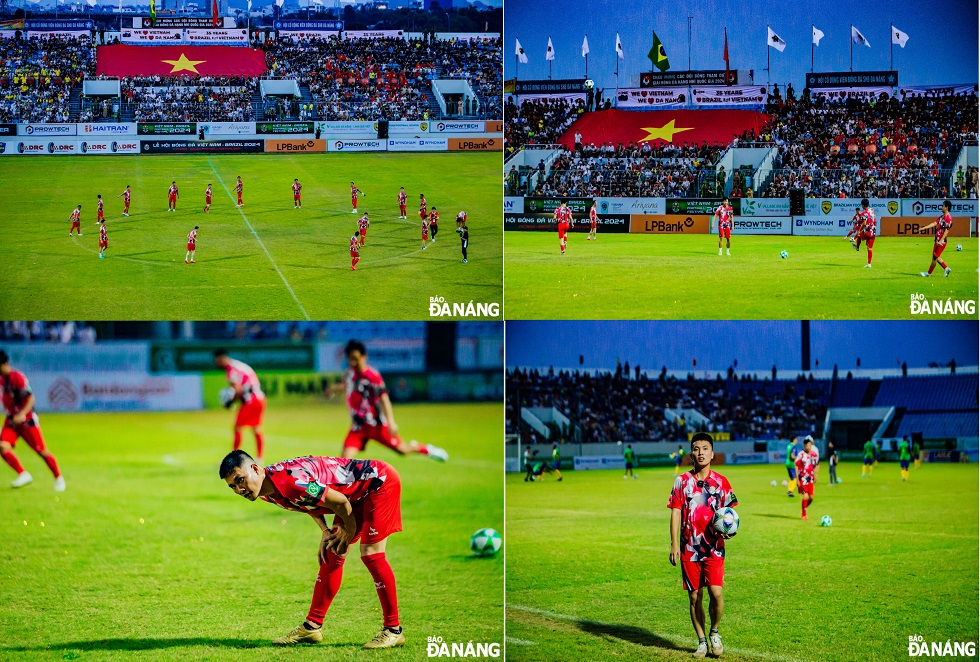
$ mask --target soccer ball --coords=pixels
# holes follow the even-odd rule
[[[617,444],[617,446],[622,446],[622,443],[624,443],[620,440],[616,442]]]
[[[670,453],[670,459],[675,459],[677,455],[675,452]]]
[[[471,535],[470,548],[475,555],[482,557],[489,557],[495,555],[500,549],[502,545],[502,539],[499,533],[495,530],[491,528],[483,528]]]
[[[219,401],[223,407],[227,407],[233,403],[235,396],[235,389],[232,387],[227,387],[220,390],[218,395]]]
[[[830,516],[829,515],[825,515],[821,518],[820,522],[820,526],[824,527],[828,527],[832,525],[832,520]]]
[[[590,90],[594,88],[594,81],[591,79],[586,79],[584,83],[585,88],[586,90]]]
[[[780,257],[784,259],[786,259],[788,256],[789,255],[787,251],[786,250],[782,250],[780,253]]]
[[[770,482],[772,487],[776,487],[777,486],[777,482],[778,481],[774,480]]]
[[[784,487],[788,486],[788,482],[785,480],[782,481],[782,486]]]
[[[712,523],[715,530],[719,533],[729,536],[735,536],[739,527],[739,518],[735,510],[729,507],[723,507],[715,512]]]
[[[962,244],[957,244],[955,248],[957,252],[958,251],[962,251],[963,249],[963,248]]]

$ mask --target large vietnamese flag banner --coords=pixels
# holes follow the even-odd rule
[[[189,76],[193,75],[208,76],[239,76],[256,77],[262,75],[267,69],[263,50],[229,46],[153,46],[111,45],[97,47],[97,74],[112,76]]]
[[[613,145],[650,142],[654,147],[667,143],[677,145],[702,143],[728,145],[733,138],[753,129],[757,137],[770,117],[765,113],[745,110],[694,110],[628,111],[612,109],[584,114],[561,136],[558,142],[574,150],[574,135],[581,132],[583,143],[600,145],[610,141]]]

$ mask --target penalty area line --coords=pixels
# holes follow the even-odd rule
[[[242,209],[236,205],[237,210],[277,273],[307,322],[311,319],[307,312],[298,299],[295,293],[287,280],[247,217]],[[235,199],[214,166],[209,158],[208,163],[222,187],[226,192],[229,198],[235,204]]]

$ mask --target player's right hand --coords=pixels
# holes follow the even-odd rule
[[[672,566],[676,566],[680,558],[680,551],[679,546],[672,545],[671,547],[669,559]]]

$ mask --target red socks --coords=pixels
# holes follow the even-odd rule
[[[327,563],[321,565],[317,577],[311,606],[306,621],[322,626],[323,621],[333,599],[336,595],[340,587],[343,573],[343,567],[345,559],[328,551],[327,558]]]
[[[234,441],[233,450],[240,450],[242,443],[242,434],[240,429],[236,428],[234,431]]]
[[[6,452],[0,452],[0,456],[18,475],[23,473],[24,469],[13,451],[8,451]]]
[[[868,264],[870,265],[872,261],[873,252],[871,248],[869,246],[868,251]]]
[[[55,478],[58,478],[61,474],[57,463],[55,457],[51,454],[42,457],[53,474]]]
[[[264,457],[264,433],[255,432],[256,446],[256,451],[258,459]]]
[[[426,455],[429,455],[429,450],[428,445],[424,444],[420,444],[417,449],[420,454]]]
[[[385,552],[361,557],[363,562],[373,577],[383,612],[384,619],[383,626],[388,627],[395,627],[399,626],[395,578],[392,570],[386,559]]]

